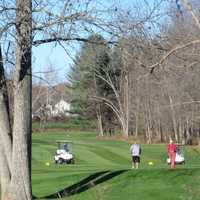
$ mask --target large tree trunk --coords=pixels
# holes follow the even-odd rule
[[[1,111],[0,122],[1,133],[0,136],[0,155],[1,195],[1,200],[32,200],[31,181],[31,90],[31,81],[31,60],[32,32],[32,11],[31,0],[16,0],[16,30],[17,34],[16,59],[16,70],[14,76],[14,118],[13,127],[11,128],[11,123],[9,117],[6,91],[5,86],[5,80],[3,68],[3,61],[2,56],[0,53],[1,66],[0,81],[1,79],[0,96],[0,113]]]
[[[1,193],[1,198],[2,200],[7,199],[6,194],[7,196],[11,175],[10,177],[11,163],[11,129],[9,121],[9,108],[7,91],[6,82],[4,74],[3,57],[2,58],[1,45],[0,47],[0,114],[0,126],[1,130],[0,135],[0,173]]]
[[[31,83],[31,50],[32,40],[31,36],[32,28],[32,22],[31,15],[32,11],[31,6],[31,0],[17,0],[17,17],[16,21],[17,27],[17,34],[18,42],[17,40],[16,59],[16,68],[14,80],[14,113],[13,136],[13,147],[12,164],[13,164],[11,185],[12,191],[13,200],[16,199],[27,200],[32,198],[31,191],[31,133],[31,90],[32,92]]]

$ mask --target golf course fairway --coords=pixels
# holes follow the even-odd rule
[[[141,144],[142,152],[140,168],[137,170],[131,169],[130,145],[127,141],[109,140],[98,139],[95,133],[83,132],[70,132],[68,133],[56,132],[54,133],[41,133],[33,134],[32,161],[32,172],[33,194],[36,199],[55,199],[84,200],[143,200],[199,200],[200,192],[199,181],[200,183],[200,149],[193,146],[184,146],[186,164],[177,166],[175,170],[171,170],[166,163],[166,144],[155,144],[149,145],[145,144]],[[56,140],[68,140],[73,142],[73,153],[75,156],[75,164],[68,165],[64,164],[55,164],[53,159],[57,148],[56,144]]]

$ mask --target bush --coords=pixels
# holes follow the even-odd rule
[[[78,130],[96,130],[96,121],[86,120],[82,119],[78,117],[72,118],[63,118],[61,119],[56,117],[46,122],[41,123],[37,121],[33,121],[33,129],[53,129],[61,129]]]

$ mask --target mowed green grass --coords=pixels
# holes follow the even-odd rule
[[[52,194],[79,182],[84,179],[98,172],[103,172],[108,171],[116,173],[121,170],[125,170],[115,176],[103,179],[99,184],[95,184],[88,189],[63,199],[78,200],[94,199],[99,200],[139,200],[143,199],[148,200],[195,200],[199,199],[200,193],[200,189],[199,185],[200,179],[200,152],[192,147],[185,147],[186,164],[181,166],[177,166],[176,170],[170,170],[166,163],[166,145],[148,145],[142,144],[142,153],[140,169],[136,170],[131,169],[131,159],[129,150],[130,144],[125,141],[99,140],[94,133],[66,133],[62,133],[57,133],[33,134],[33,147],[32,151],[33,155],[32,177],[33,187],[33,192],[36,197],[45,199],[44,197]],[[73,150],[76,162],[74,165],[58,165],[54,164],[53,157],[57,147],[55,141],[63,139],[73,141]],[[153,162],[153,166],[148,165],[149,160]],[[50,163],[50,167],[45,165],[46,161]]]

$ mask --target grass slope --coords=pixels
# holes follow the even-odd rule
[[[63,133],[33,134],[33,170],[32,174],[33,188],[33,192],[35,196],[42,198],[57,192],[67,187],[72,194],[76,194],[62,199],[79,200],[89,199],[94,200],[119,200],[117,199],[136,200],[142,199],[151,200],[169,200],[198,200],[200,195],[200,190],[198,186],[200,179],[200,158],[199,151],[189,147],[185,148],[186,165],[182,166],[178,166],[176,170],[169,170],[165,162],[166,158],[166,152],[165,145],[142,145],[142,162],[139,170],[134,170],[130,169],[131,166],[129,150],[129,144],[123,141],[97,140],[93,133]],[[53,161],[53,156],[56,149],[55,141],[62,139],[73,141],[73,149],[76,161],[76,165],[55,165]],[[149,166],[148,161],[153,161],[155,165]],[[50,166],[45,165],[46,162],[50,162]],[[77,189],[77,185],[79,182],[79,189]],[[76,186],[74,191],[72,185]]]

